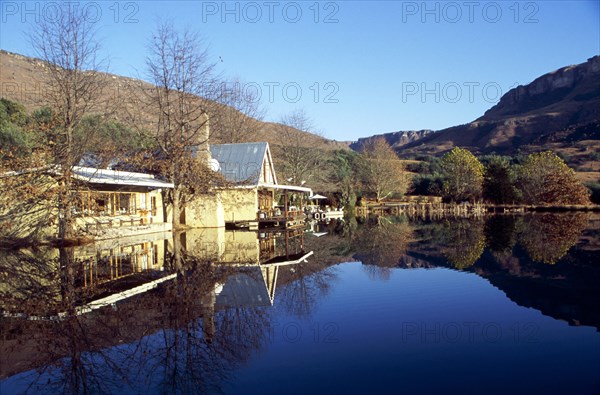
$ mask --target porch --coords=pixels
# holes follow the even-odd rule
[[[305,217],[304,210],[307,199],[306,195],[310,196],[313,192],[310,188],[288,185],[278,185],[263,185],[259,187],[258,194],[258,205],[257,220],[260,228],[266,228],[270,227],[281,228],[290,228],[303,226]],[[276,194],[280,194],[279,200],[282,204],[278,205],[274,204]]]
[[[74,177],[78,182],[77,189],[73,191],[72,215],[74,219],[75,229],[80,233],[99,239],[104,239],[129,236],[140,233],[168,232],[173,228],[164,218],[161,188],[172,188],[172,184],[161,181],[148,174],[116,171],[112,170],[74,167]]]

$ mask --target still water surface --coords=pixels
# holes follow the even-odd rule
[[[600,385],[600,217],[588,214],[548,215],[412,221],[401,218],[376,218],[312,225],[313,232],[234,232],[218,230],[192,231],[182,235],[107,242],[68,251],[53,250],[2,252],[0,258],[1,292],[0,393],[223,393],[227,394],[338,393],[551,393],[598,394]]]

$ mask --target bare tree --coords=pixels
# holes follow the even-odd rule
[[[83,10],[65,4],[53,18],[44,18],[32,27],[28,37],[36,57],[42,60],[45,73],[40,78],[43,100],[52,112],[37,132],[38,138],[34,153],[19,163],[19,168],[15,168],[14,163],[9,166],[18,171],[14,176],[4,178],[3,187],[10,188],[11,194],[21,197],[15,201],[24,203],[27,207],[21,207],[13,201],[8,211],[0,208],[0,212],[17,221],[17,216],[33,218],[32,235],[41,227],[48,226],[56,217],[58,224],[58,239],[63,241],[73,236],[72,208],[76,197],[73,193],[72,166],[76,165],[84,154],[82,145],[74,136],[83,118],[100,107],[101,90],[105,84],[105,75],[99,72],[105,63],[98,59],[99,48],[94,25]],[[34,206],[38,212],[32,216],[31,210]]]
[[[223,143],[237,143],[255,141],[260,127],[260,121],[265,113],[260,104],[260,97],[259,92],[253,90],[251,86],[242,82],[238,78],[231,81],[225,81],[220,84],[220,90],[218,100],[220,106],[216,107],[211,117],[211,140]]]
[[[153,154],[151,160],[156,171],[168,178],[174,185],[173,191],[169,191],[168,201],[172,206],[173,228],[181,227],[181,211],[195,191],[208,188],[210,173],[208,166],[209,113],[214,109],[215,102],[206,98],[214,98],[219,85],[214,70],[216,65],[209,60],[209,55],[198,34],[187,30],[180,33],[169,23],[161,23],[157,28],[149,44],[149,55],[146,61],[148,76],[154,86],[149,93],[147,105],[157,110],[155,128],[151,133],[158,149]]]
[[[299,185],[304,183],[313,182],[319,178],[323,156],[320,150],[306,144],[306,133],[314,133],[314,126],[311,120],[303,110],[297,110],[282,117],[278,127],[279,157],[281,161],[281,170],[287,183]]]
[[[378,138],[373,140],[369,140],[365,145],[362,154],[361,168],[362,182],[367,192],[374,194],[378,202],[388,197],[395,193],[405,193],[408,185],[403,164],[394,151],[383,138]]]

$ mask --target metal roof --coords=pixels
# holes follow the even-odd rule
[[[155,179],[153,175],[149,174],[93,168],[89,167],[74,166],[72,169],[73,178],[90,183],[101,184],[136,186],[142,186],[156,188],[173,188],[174,184]]]
[[[235,183],[244,183],[250,185],[258,185],[260,173],[268,146],[267,142],[256,142],[254,143],[220,144],[210,145],[211,156],[219,162],[220,166],[219,172],[228,180]]]
[[[216,296],[215,306],[219,308],[246,307],[271,307],[273,302],[271,299],[265,282],[261,270],[258,266],[243,268],[244,272],[237,273],[229,276]]]
[[[92,167],[76,166],[72,166],[72,178],[90,183],[99,184],[124,185],[129,186],[140,186],[154,188],[174,188],[174,184],[156,179],[151,174],[112,170],[108,169],[100,169]],[[59,165],[46,166],[48,167],[25,169],[25,170],[0,173],[0,178],[5,177],[15,176],[32,173],[43,173],[53,175],[58,175],[62,173]]]
[[[313,192],[311,188],[300,186],[290,185],[274,184],[260,183],[259,186],[267,188],[279,189],[284,190],[299,192],[307,193],[311,195],[312,195]]]

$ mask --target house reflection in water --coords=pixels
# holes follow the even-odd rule
[[[63,251],[56,249],[48,250],[38,258],[25,251],[19,254],[0,257],[11,276],[0,286],[3,316],[34,316],[38,318],[50,318],[65,315],[73,308],[79,314],[108,305],[152,289],[162,282],[175,279],[179,268],[172,261],[173,242],[172,233],[108,240]],[[224,294],[214,302],[223,306],[239,301],[235,306],[273,304],[279,265],[299,264],[313,253],[304,253],[304,233],[300,230],[288,230],[269,232],[227,231],[223,228],[209,229],[194,229],[178,236],[182,243],[182,251],[197,260],[226,268],[232,273],[227,278],[231,283],[219,283],[214,286],[216,295]],[[7,268],[17,262],[32,266],[24,270],[13,273]],[[64,279],[67,270],[69,279]],[[65,281],[71,286],[66,288]]]
[[[206,339],[210,342],[215,334],[214,313],[219,310],[273,306],[278,276],[280,266],[297,264],[305,261],[313,252],[304,252],[304,229],[262,231],[258,232],[246,231],[227,231],[223,228],[203,229],[193,229],[187,232],[185,237],[186,251],[195,257],[216,263],[217,269],[228,273],[221,282],[216,283],[213,290],[202,297],[203,313],[203,326]]]
[[[76,262],[80,262],[82,266],[81,280],[84,287],[89,287],[93,288],[105,283],[132,276],[136,274],[151,271],[164,272],[164,262],[165,244],[163,240],[141,240],[133,244],[121,245],[95,245],[93,250],[84,251],[79,251],[75,256]]]
[[[187,231],[182,240],[185,251],[198,259],[225,264],[244,265],[262,265],[281,262],[295,261],[304,257],[304,228],[299,228],[283,230],[277,229],[254,231],[231,231],[224,228],[196,228]]]
[[[21,317],[33,319],[59,319],[70,314],[80,314],[127,298],[155,287],[158,283],[174,278],[165,267],[165,257],[172,246],[172,239],[165,238],[171,235],[158,233],[125,238],[106,240],[85,246],[60,250],[56,249],[44,249],[36,251],[24,250],[0,254],[0,269],[8,274],[0,286],[1,308],[3,317]]]
[[[215,328],[215,321],[221,312],[270,307],[274,301],[279,266],[300,263],[313,253],[304,253],[303,232],[256,232],[226,231],[222,229],[194,230],[173,238],[173,234],[147,235],[143,238],[112,240],[67,250],[25,251],[0,254],[0,272],[11,273],[0,286],[0,327],[6,335],[0,341],[0,380],[32,369],[49,366],[59,359],[73,355],[72,347],[76,347],[77,353],[103,349],[141,339],[149,334],[197,321],[201,322],[205,341],[210,343],[221,335]],[[173,251],[177,244],[188,261],[195,261],[197,266],[179,267],[174,264]]]

